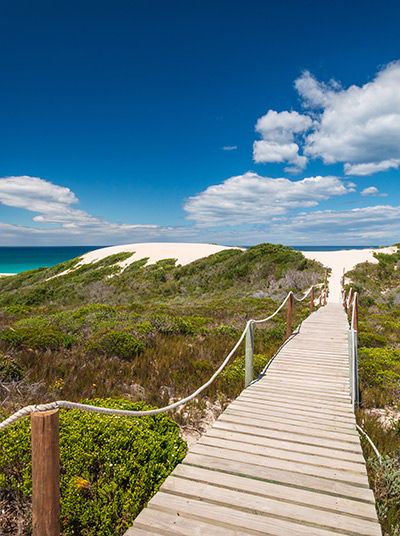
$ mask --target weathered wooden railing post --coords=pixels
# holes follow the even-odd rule
[[[313,311],[314,303],[314,292],[315,290],[313,285],[311,289],[310,302],[310,315]]]
[[[358,316],[359,298],[358,293],[356,293],[354,299],[354,319],[353,326],[352,326],[355,331],[358,331]]]
[[[346,313],[347,311],[347,293],[345,289],[343,292],[343,305],[345,309]]]
[[[245,345],[245,389],[253,380],[253,366],[254,344],[254,325],[251,321],[246,332]]]
[[[348,308],[350,308],[352,302],[353,292],[353,288],[351,287],[349,291],[348,300]]]
[[[288,339],[292,333],[293,308],[294,298],[294,297],[292,292],[291,292],[288,299],[287,321],[286,334],[286,339]]]
[[[59,440],[59,417],[58,410],[31,413],[32,462],[32,514],[33,536],[60,536],[60,463]]]

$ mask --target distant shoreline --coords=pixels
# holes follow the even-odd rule
[[[2,246],[0,249],[0,277],[15,275],[22,272],[46,266],[49,267],[82,255],[88,252],[110,246]],[[309,252],[329,252],[355,250],[377,249],[380,246],[373,246],[369,245],[361,246],[356,245],[328,246],[320,246],[301,245],[299,246],[288,246],[298,251]],[[247,248],[252,246],[235,246]]]

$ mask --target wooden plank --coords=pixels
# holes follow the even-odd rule
[[[346,460],[355,462],[365,464],[364,458],[361,452],[356,453],[347,451],[344,454],[343,450],[337,450],[330,447],[326,447],[315,445],[306,445],[302,443],[298,443],[265,437],[252,435],[220,429],[214,427],[207,432],[207,434],[203,437],[215,437],[243,442],[253,445],[258,445],[286,450],[294,454],[306,452],[309,454],[313,454],[324,457],[330,458],[334,460],[346,458]]]
[[[256,428],[271,429],[277,431],[281,430],[286,432],[298,433],[301,435],[331,439],[342,442],[359,444],[359,437],[357,431],[333,431],[323,430],[319,427],[315,428],[308,425],[308,423],[292,424],[284,422],[272,422],[269,420],[264,420],[253,418],[249,416],[245,417],[238,416],[232,413],[225,412],[219,417],[218,421],[250,425]]]
[[[376,510],[373,504],[357,500],[338,497],[316,491],[312,491],[274,483],[221,472],[200,467],[185,465],[180,464],[176,467],[172,474],[179,477],[185,478],[194,482],[198,481],[217,485],[221,487],[240,490],[246,492],[304,505],[318,505],[318,507],[325,510],[347,514],[357,517],[357,516],[374,521],[376,521]]]
[[[288,519],[297,522],[308,524],[313,527],[341,530],[345,532],[354,532],[359,536],[379,536],[379,526],[377,522],[326,511],[309,506],[299,505],[293,502],[289,503],[264,496],[260,497],[252,493],[236,490],[232,490],[207,483],[197,482],[196,487],[188,480],[171,475],[161,487],[162,491],[205,501],[211,503],[238,509],[250,513],[255,513],[269,517],[265,521],[269,521],[271,515],[277,518]]]
[[[320,431],[324,430],[339,433],[358,435],[355,426],[344,426],[339,423],[319,422],[315,423],[305,417],[297,416],[296,414],[289,416],[278,411],[269,415],[261,412],[251,412],[244,408],[242,409],[229,407],[224,413],[224,415],[233,415],[247,419],[255,419],[264,421],[270,423],[284,424],[312,428]]]
[[[206,520],[218,526],[237,529],[240,535],[243,528],[246,531],[250,530],[254,531],[253,534],[266,534],[272,536],[281,536],[288,533],[292,536],[310,536],[310,527],[304,524],[278,519],[271,517],[266,517],[233,508],[210,503],[185,497],[179,497],[172,494],[159,491],[150,502],[151,507],[155,508],[168,512],[179,512],[179,515],[183,515],[195,519]],[[312,536],[337,536],[340,532],[312,527]]]
[[[328,420],[331,422],[344,424],[348,426],[355,426],[355,419],[353,415],[339,415],[332,413],[323,413],[317,405],[312,406],[308,409],[304,406],[299,407],[298,403],[287,403],[276,401],[269,401],[266,403],[257,404],[256,402],[253,403],[242,400],[239,402],[235,401],[228,407],[232,409],[242,408],[250,412],[259,412],[265,414],[274,414],[281,413],[293,416],[303,416],[310,419],[311,422],[325,422]]]
[[[145,508],[135,522],[134,526],[126,532],[126,536],[142,536],[143,533],[135,533],[136,526],[143,527],[144,530],[155,529],[160,532],[154,533],[166,536],[173,536],[177,535],[184,536],[227,536],[250,535],[255,534],[251,531],[249,532],[242,528],[239,533],[236,528],[233,529],[226,526],[218,526],[211,520],[203,520],[186,517],[179,511],[179,514],[174,511],[168,512],[156,509],[151,507]],[[149,532],[145,532],[145,534],[154,534]]]
[[[232,462],[242,462],[269,468],[280,469],[290,472],[319,477],[332,480],[336,480],[357,486],[368,488],[368,481],[365,472],[348,471],[344,469],[332,469],[327,467],[308,465],[290,460],[283,460],[276,458],[269,457],[216,447],[196,443],[191,449],[191,453],[204,456],[219,457],[230,460]]]
[[[223,439],[205,435],[198,442],[198,444],[229,449],[251,454],[257,454],[265,457],[291,461],[296,461],[296,463],[301,463],[334,469],[338,468],[365,474],[365,464],[351,462],[344,459],[333,459],[319,456],[314,454],[310,454],[305,448],[303,452],[292,452],[288,450],[284,450],[277,447],[273,448],[269,446],[267,447],[234,440]]]
[[[297,433],[281,431],[273,429],[259,428],[255,428],[254,426],[219,420],[214,423],[214,428],[243,433],[247,434],[250,436],[257,436],[273,438],[283,441],[296,442],[300,444],[309,445],[323,446],[337,450],[354,452],[358,453],[362,453],[361,447],[359,443],[346,442],[330,439],[306,435]]]
[[[290,338],[263,376],[249,386],[220,416],[209,431],[190,449],[185,459],[173,472],[137,519],[126,536],[144,536],[149,534],[212,536],[266,535],[323,536],[381,536],[381,531],[376,515],[373,493],[368,487],[367,475],[349,392],[349,364],[346,316],[341,306],[329,305],[312,314]]]

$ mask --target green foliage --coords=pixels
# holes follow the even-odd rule
[[[219,335],[221,334],[233,338],[240,336],[241,332],[241,330],[232,326],[223,324],[220,325],[213,330],[215,334]]]
[[[114,355],[123,359],[131,360],[145,350],[145,344],[132,335],[123,331],[113,330],[96,336],[89,340],[87,344],[87,349],[91,352],[103,352],[109,355]]]
[[[34,349],[49,349],[54,350],[63,346],[67,347],[71,344],[72,340],[64,335],[60,330],[49,326],[42,326],[41,328],[31,327],[24,327],[5,328],[0,335],[0,339],[12,346],[17,347],[22,345],[26,345]]]
[[[186,453],[186,445],[179,435],[179,428],[170,418],[163,414],[152,417],[116,417],[78,411],[60,411],[61,491],[61,523],[63,536],[74,536],[80,534],[87,536],[113,536],[122,535],[132,523],[135,517],[159,487],[165,478]],[[31,492],[30,429],[27,418],[0,432],[2,447],[0,454],[0,500],[10,500],[11,495],[20,502],[29,500]],[[98,406],[132,410],[151,409],[143,403],[133,403],[125,400],[95,399],[83,401]]]
[[[384,530],[386,534],[393,534],[393,536],[400,534],[399,506],[400,502],[400,456],[386,456],[382,458],[382,465],[375,459],[369,460],[375,475],[375,485],[379,492],[377,506],[378,514]]]
[[[22,379],[23,375],[23,370],[21,366],[11,357],[7,355],[0,355],[0,381],[6,381],[4,382],[14,381],[18,381]]]
[[[243,385],[245,377],[245,356],[239,356],[229,365],[225,368],[221,374],[221,376],[227,380],[227,381],[236,383],[240,385]],[[254,377],[258,376],[266,365],[270,359],[266,355],[262,354],[253,354],[253,365]]]
[[[388,389],[396,389],[400,388],[400,350],[395,350],[387,348],[360,348],[359,354],[360,372],[360,381],[370,386],[379,386],[383,385]]]
[[[31,308],[27,306],[19,305],[12,305],[5,308],[5,311],[8,315],[16,317],[25,316],[30,314],[31,310]]]

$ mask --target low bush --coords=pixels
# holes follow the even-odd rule
[[[220,375],[228,381],[236,384],[243,385],[245,377],[245,356],[239,356],[229,365],[224,369]],[[269,359],[266,355],[260,354],[254,354],[253,359],[253,367],[254,379],[260,374],[267,363],[268,363]]]
[[[2,355],[4,356],[0,356],[0,381],[10,382],[11,381],[18,381],[22,379],[23,375],[23,370],[17,362],[11,357],[7,355]]]
[[[164,414],[148,417],[116,417],[78,411],[60,411],[61,493],[61,524],[63,536],[113,536],[122,535],[132,523],[135,517],[157,490],[166,477],[183,458],[186,452],[186,443],[180,438],[178,425]],[[31,495],[30,427],[28,418],[18,422],[0,433],[2,448],[0,452],[0,500],[6,504],[15,501],[29,503]],[[131,410],[142,410],[150,408],[141,402],[133,403],[126,400],[96,399],[83,401],[99,406]],[[30,532],[27,526],[25,533]]]
[[[25,327],[7,328],[3,330],[0,336],[0,339],[12,346],[17,347],[24,344],[34,349],[39,349],[43,350],[47,349],[54,350],[63,347],[68,347],[72,342],[71,338],[67,337],[58,329],[50,326],[44,326],[40,329],[33,327]]]
[[[135,337],[129,333],[123,331],[111,330],[102,334],[98,334],[88,341],[87,345],[87,349],[92,352],[103,352],[109,355],[114,355],[123,359],[130,360],[132,359],[144,351],[145,347],[144,343],[140,341]]]

